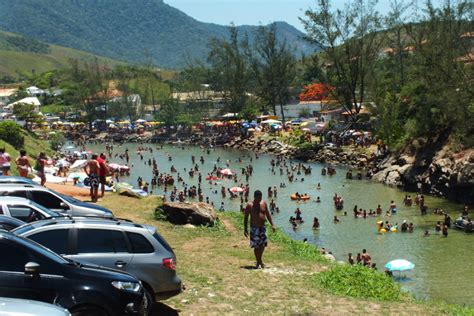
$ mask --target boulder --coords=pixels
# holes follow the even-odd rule
[[[160,207],[166,217],[171,223],[183,225],[187,224],[198,225],[213,225],[217,219],[217,215],[215,211],[212,206],[206,203],[198,202],[194,203],[186,202],[166,202]]]

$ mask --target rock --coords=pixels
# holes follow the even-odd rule
[[[213,208],[208,204],[200,202],[199,203],[179,202],[164,202],[161,208],[163,212],[167,218],[171,223],[185,225],[183,224],[204,225],[213,225],[217,219],[217,215]]]

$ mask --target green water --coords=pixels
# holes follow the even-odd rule
[[[278,189],[278,197],[275,201],[282,212],[274,215],[275,224],[284,230],[292,237],[299,240],[307,238],[308,242],[332,251],[338,260],[346,260],[349,252],[356,254],[366,248],[381,272],[386,262],[394,259],[403,258],[415,263],[416,267],[413,271],[406,273],[406,278],[400,281],[402,287],[419,298],[429,298],[443,300],[447,302],[474,306],[474,234],[469,235],[452,228],[447,238],[434,234],[435,222],[443,220],[443,216],[432,214],[432,210],[437,207],[449,212],[454,221],[458,216],[462,206],[438,198],[426,197],[424,202],[429,208],[429,215],[422,216],[416,207],[405,207],[402,202],[406,192],[364,180],[345,180],[345,169],[339,167],[335,176],[321,176],[321,164],[311,164],[313,170],[312,175],[304,176],[304,182],[289,183],[286,177],[275,175],[270,171],[270,156],[261,155],[259,159],[253,159],[254,174],[249,180],[251,191],[261,189],[266,197],[267,187],[276,185]],[[217,207],[224,201],[226,210],[239,210],[240,199],[230,200],[228,196],[222,200],[219,190],[223,184],[227,189],[236,185],[232,180],[222,180],[216,185],[210,185],[204,178],[217,162],[217,156],[221,158],[219,166],[225,167],[225,161],[230,160],[230,168],[240,173],[241,168],[250,163],[249,153],[234,150],[214,149],[209,155],[196,146],[183,148],[167,146],[160,150],[158,146],[150,144],[154,149],[154,156],[157,161],[160,171],[169,173],[171,164],[176,167],[188,185],[197,185],[198,178],[190,179],[184,169],[192,168],[191,155],[195,156],[203,177],[203,195],[209,197]],[[140,175],[146,181],[151,182],[151,168],[143,163],[153,156],[148,152],[144,153],[144,162],[136,155],[137,144],[128,144],[121,147],[116,146],[113,153],[124,152],[128,147],[131,161],[134,165],[130,177],[121,179],[136,186],[136,180]],[[386,212],[392,199],[397,203],[398,213],[390,218],[383,217],[353,218],[352,211],[354,205],[364,209],[375,209],[379,203]],[[395,233],[377,234],[375,222],[380,219],[401,224],[404,219],[415,224],[414,233]],[[287,221],[296,208],[300,207],[305,222],[295,232]],[[299,203],[290,200],[290,194],[297,191],[301,193],[306,192],[312,196],[311,202]],[[335,211],[332,200],[334,193],[342,195],[345,207],[343,211]],[[318,216],[321,226],[319,230],[313,231],[311,227],[313,216]],[[92,145],[87,148],[99,152],[103,151],[103,146]],[[332,220],[335,214],[342,220],[339,224],[334,224]],[[112,157],[108,162],[125,163],[119,159]],[[154,194],[163,194],[162,187],[154,190]],[[279,189],[280,182],[286,182],[287,188]],[[428,238],[423,236],[425,230],[430,230],[431,234]],[[203,165],[198,161],[201,155],[206,160]],[[318,204],[313,201],[319,195],[322,202]],[[321,183],[321,191],[316,190],[316,183]],[[170,163],[166,154],[171,154],[173,159]],[[242,163],[237,162],[238,157],[244,157]],[[178,190],[183,189],[182,184],[177,184]],[[211,189],[218,190],[218,194],[211,193]],[[343,217],[344,210],[349,214]]]

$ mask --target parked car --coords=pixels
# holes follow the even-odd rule
[[[46,303],[37,301],[21,299],[16,299],[10,298],[0,297],[0,315],[3,316],[68,316],[72,316],[67,309],[51,304]]]
[[[31,179],[23,177],[13,176],[0,176],[0,184],[23,184],[40,185]]]
[[[106,208],[98,205],[83,202],[71,197],[58,193],[53,190],[41,186],[37,186],[26,184],[0,184],[0,196],[15,196],[29,199],[53,211],[66,214],[72,216],[86,216],[109,217],[113,217],[112,212]]]
[[[22,221],[13,217],[8,216],[0,215],[0,229],[6,230],[9,231],[20,226],[25,224],[26,223]]]
[[[94,316],[98,315],[105,316],[143,314],[143,308],[145,303],[143,287],[135,277],[119,271],[95,266],[83,265],[62,257],[31,240],[5,231],[0,231],[0,251],[3,255],[0,265],[0,297],[22,298],[57,304],[69,310],[73,316],[88,315]]]
[[[31,222],[48,218],[59,217],[63,216],[61,214],[50,210],[32,201],[25,198],[17,197],[12,197],[8,196],[6,197],[0,197],[0,214],[18,219],[24,222]]]
[[[180,293],[182,289],[182,283],[176,272],[176,257],[171,247],[157,231],[155,227],[116,219],[84,218],[59,218],[34,222],[16,229],[14,233],[27,237],[68,258],[83,263],[90,263],[122,270],[135,275],[142,283],[149,300],[164,299],[171,297]]]

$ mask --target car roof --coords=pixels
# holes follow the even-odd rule
[[[26,198],[13,196],[0,196],[0,204],[4,202],[13,203],[30,204],[32,204],[30,200]]]
[[[4,215],[0,215],[0,222],[3,223],[18,224],[20,226],[25,224],[26,223],[14,217],[12,217]]]
[[[29,184],[11,183],[0,183],[0,190],[12,190],[21,188],[26,190],[35,189],[33,190],[51,191],[51,190],[47,188],[42,186]]]
[[[24,184],[39,185],[39,184],[28,178],[16,176],[0,176],[0,184]]]
[[[141,228],[146,229],[153,234],[156,230],[155,227],[147,225],[135,223],[129,220],[116,218],[92,217],[61,217],[59,218],[45,219],[29,223],[24,226],[28,226],[34,229],[47,226],[56,225],[58,226],[63,225],[77,224],[84,225],[97,225],[109,227],[118,226],[126,228]]]

